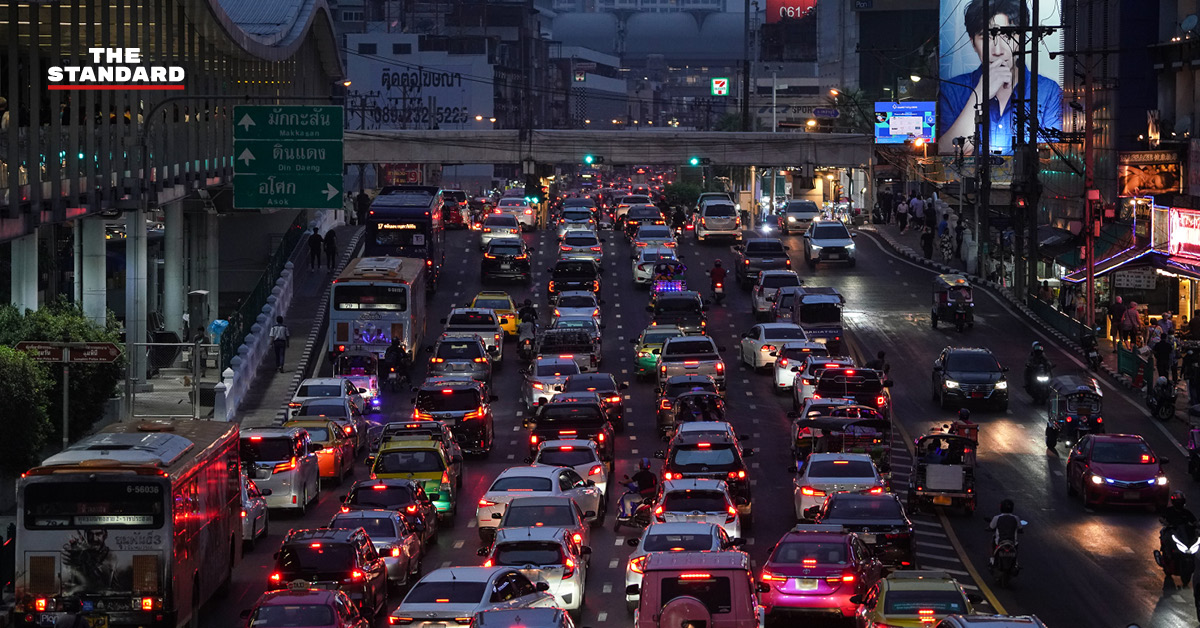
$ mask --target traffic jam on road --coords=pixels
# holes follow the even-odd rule
[[[1138,401],[1110,388],[998,299],[958,275],[941,275],[896,256],[879,238],[829,210],[804,206],[780,214],[780,223],[751,225],[728,194],[706,193],[691,207],[668,207],[658,185],[627,186],[601,192],[569,191],[545,209],[514,193],[455,223],[462,232],[410,218],[439,214],[445,204],[438,188],[385,187],[366,231],[366,251],[333,282],[326,355],[314,376],[300,383],[280,425],[265,428],[177,429],[168,422],[107,430],[32,469],[18,488],[24,530],[16,615],[30,625],[48,625],[70,611],[161,626],[189,617],[201,627],[566,627],[613,622],[645,628],[787,626],[1059,626],[1194,625],[1190,596],[1161,596],[1161,574],[1189,577],[1197,537],[1179,517],[1185,465],[1166,465],[1180,435],[1148,419]],[[174,513],[175,528],[153,553],[128,539],[107,560],[119,566],[77,569],[70,595],[40,594],[63,530],[90,523],[142,531],[164,526],[164,513]],[[114,461],[160,463],[123,497],[97,484],[93,494],[123,503],[71,519],[62,498],[68,465],[93,465],[100,449]],[[132,581],[122,605],[104,599],[103,572]],[[63,562],[92,560],[85,548],[102,540],[80,537]],[[231,513],[224,533],[213,510]]]

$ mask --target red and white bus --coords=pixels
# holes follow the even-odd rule
[[[173,628],[195,622],[200,607],[230,580],[242,543],[238,425],[207,420],[118,422],[56,454],[22,476],[17,486],[16,576],[14,618],[18,626],[51,626],[68,614],[85,614],[90,626],[131,625]]]

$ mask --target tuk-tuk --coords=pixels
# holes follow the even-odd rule
[[[794,424],[795,442],[793,447],[797,460],[803,462],[812,453],[861,453],[870,455],[881,473],[886,474],[890,472],[891,422],[883,418],[847,418],[826,416],[813,419],[798,419]]]
[[[370,351],[352,349],[339,354],[335,360],[333,366],[334,375],[348,378],[357,389],[367,391],[361,394],[372,412],[379,412],[381,400],[380,400],[378,374],[380,367],[380,356]]]
[[[660,421],[658,426],[661,435],[664,439],[670,436],[681,422],[704,421],[725,421],[725,405],[724,400],[719,393],[705,390],[695,390],[678,395],[673,401],[673,411],[659,415]]]
[[[933,281],[932,293],[933,299],[931,314],[931,326],[936,329],[940,318],[944,322],[953,324],[959,332],[968,327],[973,327],[973,289],[966,277],[960,274],[942,274],[936,276]]]
[[[1075,375],[1061,375],[1053,378],[1049,384],[1048,413],[1045,440],[1048,449],[1054,449],[1060,440],[1071,448],[1081,437],[1090,433],[1105,433],[1101,411],[1103,394],[1096,380],[1091,377]]]
[[[976,507],[975,480],[974,472],[977,454],[977,440],[947,432],[938,432],[917,439],[912,470],[909,476],[909,486],[907,499],[909,512],[915,512],[923,506],[960,506],[968,513],[973,513]]]

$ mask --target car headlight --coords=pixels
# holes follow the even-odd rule
[[[1166,486],[1169,482],[1168,478],[1164,475],[1160,475],[1156,477],[1155,483],[1159,486]]]
[[[814,243],[810,243],[810,249],[813,251],[818,251],[822,249],[823,247]]]
[[[787,220],[789,223],[793,223],[796,222],[796,218],[793,216],[788,216]]]
[[[1044,383],[1049,381],[1050,377],[1047,375],[1037,375],[1036,377],[1036,381],[1040,383]]]
[[[1106,480],[1101,476],[1092,474],[1090,478],[1091,483],[1098,485],[1103,484]]]
[[[1005,390],[1008,388],[1008,384],[1006,380],[1001,380],[995,383],[995,390]]]
[[[953,380],[945,380],[944,384],[946,388],[955,389],[959,388],[959,383]]]
[[[855,248],[855,243],[851,242],[845,248],[848,250],[853,251]]]

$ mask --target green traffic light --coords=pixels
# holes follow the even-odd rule
[[[585,155],[584,159],[584,163],[590,165],[594,163],[594,156],[592,155]]]
[[[700,163],[700,158],[698,157],[691,157],[688,163],[692,166],[698,166]]]

